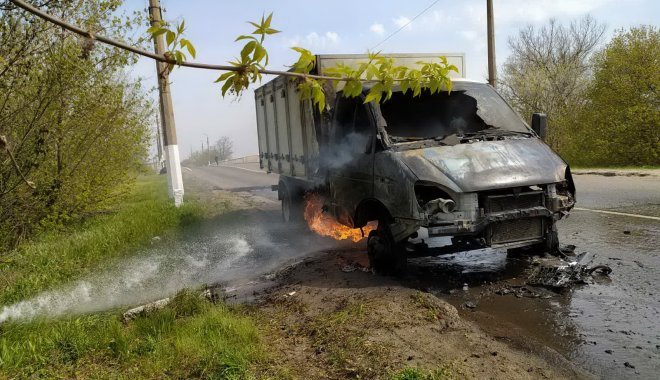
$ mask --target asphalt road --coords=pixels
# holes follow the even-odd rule
[[[520,262],[513,262],[500,252],[471,252],[450,257],[412,263],[412,275],[405,281],[425,289],[435,289],[439,295],[448,293],[447,271],[440,271],[436,275],[429,267],[448,265],[459,267],[456,282],[469,284],[470,291],[464,296],[444,296],[460,309],[467,297],[477,302],[477,309],[463,310],[485,329],[495,329],[494,321],[505,323],[526,336],[554,349],[600,378],[616,378],[655,379],[660,370],[660,296],[657,286],[660,275],[660,176],[654,173],[647,177],[630,176],[575,175],[578,198],[577,208],[567,218],[559,223],[560,239],[563,244],[576,244],[578,253],[586,251],[595,254],[594,264],[606,264],[614,269],[608,279],[575,288],[547,299],[495,296],[484,288],[507,283],[521,275]],[[236,167],[215,167],[193,168],[193,172],[218,188],[236,191],[250,191],[273,199],[276,195],[269,187],[278,182],[278,176],[258,171],[258,165],[249,164]]]
[[[259,169],[259,164],[238,164],[231,166],[212,166],[189,168],[187,174],[192,174],[210,184],[222,190],[241,191],[262,191],[259,195],[268,196],[272,185],[277,185],[279,179],[279,175],[273,173],[269,174]]]

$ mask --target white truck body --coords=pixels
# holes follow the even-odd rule
[[[297,81],[280,76],[256,89],[255,94],[260,164],[262,169],[282,175],[299,178],[310,178],[314,173],[319,152],[314,123],[314,111],[310,101],[301,101],[297,88]],[[422,54],[382,54],[395,60],[395,64],[414,68],[419,61],[428,62],[440,61],[441,56],[446,57],[448,63],[456,66],[459,71],[450,76],[457,78],[465,78],[465,58],[463,53],[426,53]],[[341,54],[339,55],[316,55],[316,74],[322,75],[326,69],[341,64],[354,66],[369,59],[366,54]]]

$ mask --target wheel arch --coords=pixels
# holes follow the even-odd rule
[[[354,219],[354,224],[356,228],[364,227],[369,221],[376,220],[384,220],[392,223],[394,219],[385,205],[380,201],[374,198],[370,198],[361,201],[357,206]]]

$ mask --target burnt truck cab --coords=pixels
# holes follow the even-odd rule
[[[531,129],[492,87],[485,83],[456,79],[451,90],[433,94],[427,91],[416,97],[396,89],[388,102],[364,104],[364,97],[348,98],[337,95],[324,144],[320,144],[319,166],[328,194],[328,208],[341,223],[356,228],[365,227],[369,221],[377,220],[379,227],[369,234],[368,246],[373,265],[385,270],[395,270],[405,264],[405,257],[413,252],[406,244],[422,228],[427,229],[429,236],[452,236],[454,250],[469,247],[500,247],[509,249],[530,247],[535,250],[554,251],[558,246],[556,222],[568,213],[575,204],[575,189],[569,166],[540,139],[544,132],[544,115],[535,114]]]

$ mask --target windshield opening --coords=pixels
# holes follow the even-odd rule
[[[394,92],[390,100],[380,104],[381,113],[387,125],[386,130],[391,137],[413,140],[476,133],[483,131],[501,131],[529,133],[529,129],[503,99],[490,87],[485,84],[475,83],[455,83],[454,88],[451,93],[445,91],[433,94],[425,90],[419,97],[413,97],[411,92],[404,94],[400,91]]]

